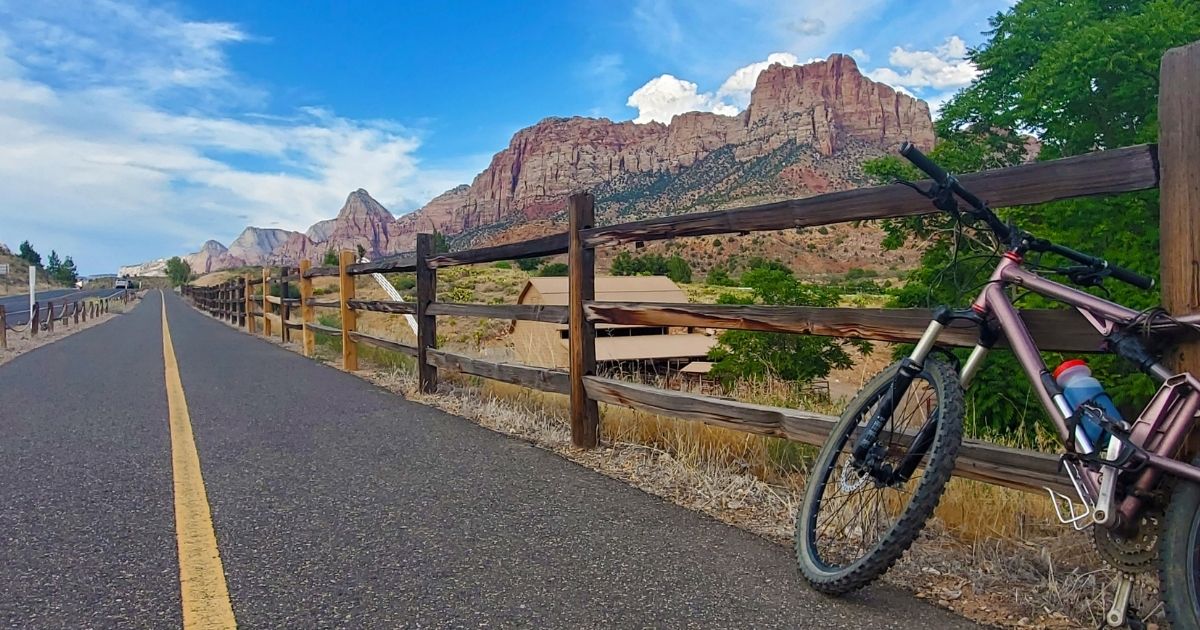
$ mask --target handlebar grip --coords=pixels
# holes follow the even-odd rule
[[[927,174],[938,184],[944,186],[947,182],[949,178],[949,174],[943,169],[925,155],[911,142],[905,141],[900,148],[899,152],[919,169]]]
[[[1118,266],[1109,264],[1107,268],[1110,276],[1119,280],[1144,290],[1148,290],[1154,287],[1155,283],[1153,278],[1148,277]]]

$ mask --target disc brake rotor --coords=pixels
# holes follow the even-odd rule
[[[1142,573],[1152,570],[1158,555],[1158,548],[1160,537],[1161,514],[1148,512],[1142,516],[1136,533],[1127,538],[1121,537],[1106,528],[1097,525],[1092,527],[1093,542],[1097,552],[1105,563],[1113,569],[1128,573]]]
[[[871,481],[871,477],[861,472],[854,467],[852,460],[847,460],[843,466],[840,474],[839,483],[840,490],[845,493],[852,493],[857,491]]]

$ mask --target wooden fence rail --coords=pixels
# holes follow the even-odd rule
[[[353,252],[341,252],[338,267],[303,264],[298,272],[239,279],[222,289],[190,287],[185,291],[196,305],[221,318],[240,314],[251,333],[257,314],[269,335],[272,318],[280,322],[281,335],[298,324],[307,340],[315,331],[341,338],[344,369],[357,370],[357,346],[361,343],[416,356],[421,390],[437,391],[440,370],[456,372],[569,396],[572,441],[585,449],[598,444],[599,402],[766,436],[814,444],[823,443],[836,419],[812,412],[744,403],[604,378],[596,374],[595,324],[719,328],[907,342],[916,341],[932,317],[929,310],[606,302],[595,301],[595,248],[634,242],[814,226],[853,221],[914,216],[935,212],[929,201],[903,186],[893,184],[726,210],[664,217],[615,225],[595,226],[593,196],[577,192],[567,200],[568,231],[526,241],[451,253],[434,253],[431,234],[418,234],[416,251],[358,264]],[[1162,290],[1168,308],[1176,314],[1200,310],[1200,171],[1194,167],[1200,159],[1200,92],[1191,88],[1200,83],[1200,43],[1168,52],[1162,68],[1159,125],[1163,145],[1138,145],[961,176],[962,183],[996,207],[1022,206],[1069,198],[1106,195],[1161,188]],[[462,304],[436,301],[438,268],[562,254],[568,254],[569,306]],[[440,316],[472,317],[567,324],[570,369],[561,370],[483,360],[437,349],[436,324]],[[1055,456],[966,439],[957,462],[956,475],[1024,490],[1067,489]],[[1027,310],[1021,314],[1042,350],[1100,352],[1103,340],[1079,314],[1070,310]],[[388,272],[416,272],[416,302],[359,300],[355,298],[353,276]],[[416,315],[416,346],[357,331],[356,314],[361,311]],[[261,300],[261,313],[253,313],[247,287],[262,283],[264,288],[300,281],[301,299]],[[1175,368],[1200,374],[1200,343],[1185,341],[1174,358]],[[313,278],[338,277],[339,293],[337,300],[313,298]],[[940,338],[947,345],[975,345],[975,329],[951,327]],[[318,324],[315,319],[315,308],[339,309],[341,327]],[[285,311],[294,302],[302,306],[300,323],[290,322]],[[313,354],[313,343],[305,342],[305,354]],[[285,310],[277,316],[271,313],[272,305]]]

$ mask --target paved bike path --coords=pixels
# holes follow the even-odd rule
[[[976,627],[891,588],[877,587],[841,601],[821,596],[801,585],[788,549],[671,504],[546,452],[431,408],[414,404],[358,379],[227,327],[167,294],[167,313],[233,610],[241,627],[572,627],[712,627],[847,628]],[[0,568],[0,588],[0,624],[48,627],[178,627],[180,603],[163,376],[159,298],[153,293],[132,313],[23,356],[0,368],[0,499]],[[70,393],[53,395],[43,377],[57,369],[73,369]],[[9,409],[38,409],[17,417]],[[40,623],[17,623],[35,613]]]

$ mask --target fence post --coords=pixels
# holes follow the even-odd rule
[[[75,325],[80,323],[80,303],[77,301],[73,303],[72,313]]]
[[[54,309],[53,300],[47,302],[47,317],[46,315],[47,330],[50,334],[54,332]]]
[[[237,284],[237,291],[234,299],[235,303],[234,308],[238,311],[237,326],[240,328],[245,326],[247,317],[245,296],[246,292],[246,278],[240,275],[236,280]]]
[[[247,332],[254,334],[256,328],[253,311],[251,283],[251,278],[249,274],[244,275],[245,290],[244,295],[244,308],[246,312],[246,322]]]
[[[569,348],[570,409],[572,442],[577,447],[592,448],[598,445],[598,430],[599,418],[597,402],[589,397],[584,386],[584,376],[595,375],[595,325],[586,318],[584,303],[595,299],[594,249],[583,244],[581,231],[594,226],[594,198],[590,193],[580,192],[570,196],[568,204]]]
[[[355,298],[355,289],[354,278],[348,274],[347,267],[356,261],[356,253],[348,251],[341,251],[339,258],[339,303],[341,319],[342,339],[343,368],[348,371],[356,371],[358,367],[358,352],[357,343],[350,337],[350,332],[356,330],[356,312],[349,307],[348,301]]]
[[[311,261],[305,259],[300,261],[299,267],[300,285],[302,346],[304,356],[309,357],[313,355],[315,347],[315,334],[308,326],[313,320],[313,307],[308,303],[313,295],[312,279],[306,276],[311,266]]]
[[[290,287],[285,278],[290,272],[289,266],[281,266],[279,274],[280,294],[281,341],[286,342],[290,341],[290,331],[287,324],[290,316],[290,305],[285,301],[288,299]]]
[[[1182,315],[1200,312],[1200,174],[1195,170],[1200,162],[1200,42],[1168,50],[1162,60],[1160,72],[1158,153],[1160,166],[1161,294],[1164,308],[1172,314]],[[1200,375],[1200,341],[1188,341],[1177,344],[1166,357],[1174,369]]]
[[[263,325],[263,336],[270,337],[272,333],[271,323],[268,317],[270,313],[268,300],[270,283],[269,272],[267,268],[263,266],[262,273],[262,303]]]
[[[0,349],[8,349],[7,338],[7,325],[6,310],[4,306],[0,304]]]
[[[428,258],[434,254],[433,238],[432,234],[420,233],[416,237],[416,303],[418,333],[417,337],[419,386],[421,391],[427,393],[436,393],[438,386],[438,375],[436,367],[428,362],[428,350],[437,346],[436,324],[436,317],[428,314],[429,307],[436,300],[437,284],[436,270],[428,266]]]

